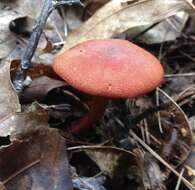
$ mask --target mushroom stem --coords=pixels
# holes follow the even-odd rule
[[[45,0],[39,17],[38,18],[35,26],[34,27],[27,46],[23,56],[21,60],[21,63],[17,69],[16,73],[16,77],[14,81],[14,85],[17,92],[19,93],[23,90],[24,86],[24,80],[26,79],[26,75],[27,71],[31,64],[31,60],[34,54],[36,49],[41,35],[46,22],[49,16],[53,10],[59,6],[64,5],[71,5],[75,3],[79,3],[81,4],[80,0]]]
[[[76,121],[75,121],[71,124],[70,129],[73,134],[78,134],[85,131],[89,129],[92,124],[96,121],[101,118],[105,110],[105,108],[108,102],[108,99],[101,97],[97,97],[96,95],[91,101],[87,103],[89,107],[89,112],[83,117]]]

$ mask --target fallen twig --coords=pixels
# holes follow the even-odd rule
[[[14,81],[14,85],[17,92],[19,93],[23,90],[24,86],[24,80],[26,79],[26,75],[27,71],[31,64],[31,60],[34,54],[36,49],[41,35],[46,22],[51,12],[59,6],[64,5],[71,5],[77,3],[81,4],[80,0],[44,0],[43,6],[40,14],[34,27],[27,46],[25,51],[21,60],[21,62],[17,69],[16,73],[16,77]]]

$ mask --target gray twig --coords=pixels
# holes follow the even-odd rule
[[[14,85],[16,90],[18,93],[22,92],[22,91],[24,87],[24,80],[26,79],[26,75],[27,71],[31,64],[31,60],[34,54],[36,49],[41,35],[46,22],[51,12],[59,6],[65,5],[69,5],[69,6],[76,3],[81,5],[83,4],[79,1],[81,0],[44,0],[43,6],[40,14],[34,27],[25,51],[20,64],[17,69],[16,73],[16,77],[14,81]]]

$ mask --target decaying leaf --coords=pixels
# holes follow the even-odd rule
[[[101,171],[105,172],[108,175],[112,178],[113,178],[118,175],[117,174],[116,172],[121,175],[121,173],[122,169],[127,169],[128,163],[128,162],[130,163],[131,162],[135,164],[134,155],[116,148],[105,148],[107,147],[94,148],[96,147],[92,148],[84,149],[84,150],[91,159],[100,167]],[[121,167],[123,166],[118,166],[121,164],[124,164],[124,168]],[[117,170],[117,169],[121,168],[121,170],[121,171]]]
[[[84,146],[82,147],[74,147],[69,149],[71,150],[75,150],[80,149],[86,153],[90,158],[90,159],[94,161],[100,169],[100,170],[104,175],[108,176],[111,181],[109,182],[110,184],[110,188],[114,190],[118,189],[120,188],[125,190],[133,188],[135,184],[140,188],[142,189],[143,187],[142,177],[142,173],[139,166],[139,158],[138,158],[132,153],[118,148],[103,146],[105,147],[91,146]]]
[[[100,9],[88,20],[77,30],[71,33],[66,40],[66,42],[63,49],[66,50],[80,42],[91,39],[98,38],[108,38],[116,36],[121,33],[131,28],[133,28],[151,24],[158,22],[167,18],[175,14],[180,11],[191,8],[184,0],[182,1],[175,0],[171,1],[149,0],[139,0],[135,1],[123,0],[119,0],[117,1],[110,1]]]
[[[29,36],[32,30],[34,23],[41,11],[43,4],[43,0],[36,0],[32,1],[28,0],[17,0],[13,1],[1,1],[0,4],[0,46],[1,51],[0,52],[0,59],[4,58],[9,55],[11,59],[17,58],[22,55],[26,45],[24,42],[27,40],[24,38],[22,38],[25,33]],[[50,19],[48,21],[44,31],[50,39],[55,41],[59,41],[58,31],[56,33],[56,23],[62,23],[59,15],[57,11],[54,11],[51,15]],[[38,58],[42,52],[39,48],[34,58]],[[39,46],[43,46],[45,43],[45,41],[42,45],[40,41]],[[47,41],[49,45],[49,41],[45,40]]]
[[[72,190],[72,185],[71,178],[69,174],[68,159],[67,161],[65,139],[59,134],[58,130],[54,129],[50,129],[48,126],[48,113],[43,109],[36,104],[32,104],[34,105],[27,106],[23,112],[19,113],[15,113],[10,117],[5,118],[0,124],[0,137],[10,136],[11,144],[4,146],[0,147],[0,169],[1,167],[0,176],[0,180],[8,189],[12,190],[25,190],[29,188],[33,190],[38,189],[44,190],[45,189],[52,190],[56,188],[60,190]]]
[[[17,94],[16,93],[13,88],[10,78],[10,63],[7,61],[1,61],[0,64],[0,95],[1,93],[0,100],[0,119],[1,123],[8,117],[9,117],[15,113],[15,112],[20,111],[20,106]]]
[[[49,129],[48,124],[49,113],[55,119],[65,119],[70,116],[77,117],[81,117],[83,113],[87,111],[87,107],[85,101],[68,89],[61,87],[66,84],[59,80],[50,66],[46,66],[41,64],[32,66],[27,74],[34,80],[31,86],[24,91],[23,97],[29,98],[28,103],[37,100],[41,101],[44,99],[47,105],[40,105],[35,103],[30,106],[23,105],[22,113],[19,102],[18,97],[13,89],[10,79],[10,63],[3,60],[0,64],[0,137],[10,138],[10,145],[0,147],[0,190],[22,190],[31,189],[33,190],[42,189],[73,190],[71,179],[69,172],[65,140],[61,137],[56,129]],[[97,38],[113,38],[129,29],[131,32],[139,27],[146,27],[149,25],[166,20],[171,16],[191,8],[185,0],[162,1],[158,0],[86,0],[87,7],[85,9],[88,15],[83,20],[77,19],[71,15],[71,7],[68,15],[63,15],[61,10],[56,10],[55,13],[59,17],[51,16],[48,20],[52,27],[45,32],[46,36],[40,44],[41,51],[36,53],[34,57],[37,61],[36,56],[41,57],[43,50],[50,53],[48,57],[42,59],[44,63],[51,63],[53,58],[51,51],[54,42],[65,39],[66,34],[66,30],[63,26],[62,16],[65,16],[65,21],[71,31],[81,24],[80,28],[72,32],[67,38],[64,49],[68,49],[80,42],[85,40]],[[158,189],[165,189],[163,174],[168,177],[169,171],[162,172],[158,161],[153,159],[148,153],[141,155],[136,155],[135,152],[129,152],[118,148],[94,146],[80,147],[87,158],[85,168],[85,172],[91,170],[89,160],[96,166],[94,175],[100,172],[101,181],[97,183],[97,176],[90,177],[81,173],[77,177],[77,188],[96,189],[97,185],[101,190],[106,188],[114,190],[122,189],[126,190],[133,189],[149,189],[153,190]],[[133,129],[138,136],[142,136],[144,141],[151,147],[174,168],[179,167],[188,156],[191,150],[192,140],[192,135],[188,120],[185,114],[175,101],[168,97],[168,103],[166,98],[160,96],[160,102],[165,102],[166,106],[157,113],[154,111],[149,113],[150,117],[144,118],[144,120],[140,125]],[[20,21],[29,17],[34,21],[40,11],[43,0],[20,0],[8,1],[0,1],[0,59],[7,56],[16,46],[16,40],[20,42],[21,34],[30,33],[32,24],[28,27],[21,28],[19,34],[10,32],[10,23],[15,24],[20,27]],[[136,147],[136,142],[130,141],[124,131],[127,133],[126,119],[123,114],[128,114],[127,110],[120,111],[123,121],[119,120],[111,107],[109,117],[104,119],[107,124],[110,116],[117,126],[123,127],[125,130],[121,132],[122,140]],[[193,166],[194,158],[193,152],[185,164],[185,169],[191,183],[194,184],[195,171]],[[148,109],[153,105],[152,101],[145,102],[145,97],[138,102],[138,109],[134,111],[136,115],[141,104],[143,109]],[[12,64],[11,73],[13,79],[19,60]],[[156,40],[162,42],[164,36],[169,29],[164,32],[160,31],[162,36],[158,36]],[[73,146],[71,155],[78,154],[77,148]],[[78,181],[86,182],[87,186],[79,186]],[[121,108],[117,104],[116,109],[121,110],[125,107],[121,102]],[[84,165],[80,156],[78,160],[80,165]],[[88,19],[91,15],[92,17],[82,25],[82,21]],[[22,38],[24,49],[26,41]],[[95,181],[95,185],[88,181]],[[162,127],[162,131],[159,130],[158,126]],[[112,128],[114,122],[110,122]],[[15,36],[20,34],[20,38]],[[121,135],[115,133],[117,137]],[[20,55],[17,59],[21,59]],[[52,93],[56,90],[57,93]]]
[[[1,59],[7,56],[16,46],[16,42],[17,38],[10,30],[10,23],[17,18],[20,18],[30,15],[35,17],[35,13],[37,16],[37,11],[40,11],[40,5],[41,1],[31,1],[17,0],[15,1],[1,1],[0,4],[0,49],[1,49],[0,54],[0,59]]]
[[[9,114],[0,124],[0,137],[3,137],[10,136],[11,141],[12,140],[19,139],[23,139],[28,138],[32,134],[37,131],[42,130],[44,127],[45,129],[45,125],[48,121],[48,113],[43,109],[36,104],[34,104],[24,109],[26,110],[20,113],[15,113],[10,116]]]
[[[45,129],[38,131],[33,134],[27,139],[23,141],[13,141],[11,145],[5,147],[0,149],[0,166],[1,170],[0,175],[0,181],[10,190],[27,190],[25,189],[38,190],[36,189],[44,190],[46,189],[51,190],[55,189],[62,190],[72,190],[72,185],[67,158],[66,149],[65,139],[61,137],[61,136],[56,129],[52,129],[46,128],[47,123],[45,123]]]
[[[161,43],[169,41],[172,41],[181,36],[183,30],[185,25],[188,20],[189,16],[186,12],[180,12],[161,22],[156,25],[151,25],[142,27],[138,27],[134,29],[132,29],[132,28],[125,32],[127,34],[127,38],[130,39],[132,38],[137,41],[144,43],[150,44]]]

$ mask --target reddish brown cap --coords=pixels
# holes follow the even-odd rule
[[[55,72],[72,86],[79,90],[89,94],[102,96],[115,98],[122,97],[136,97],[152,90],[157,86],[158,86],[162,79],[164,74],[163,69],[159,61],[153,55],[134,44],[125,40],[113,39],[103,39],[99,40],[92,40],[81,43],[65,52],[62,52],[56,56],[53,66]]]

